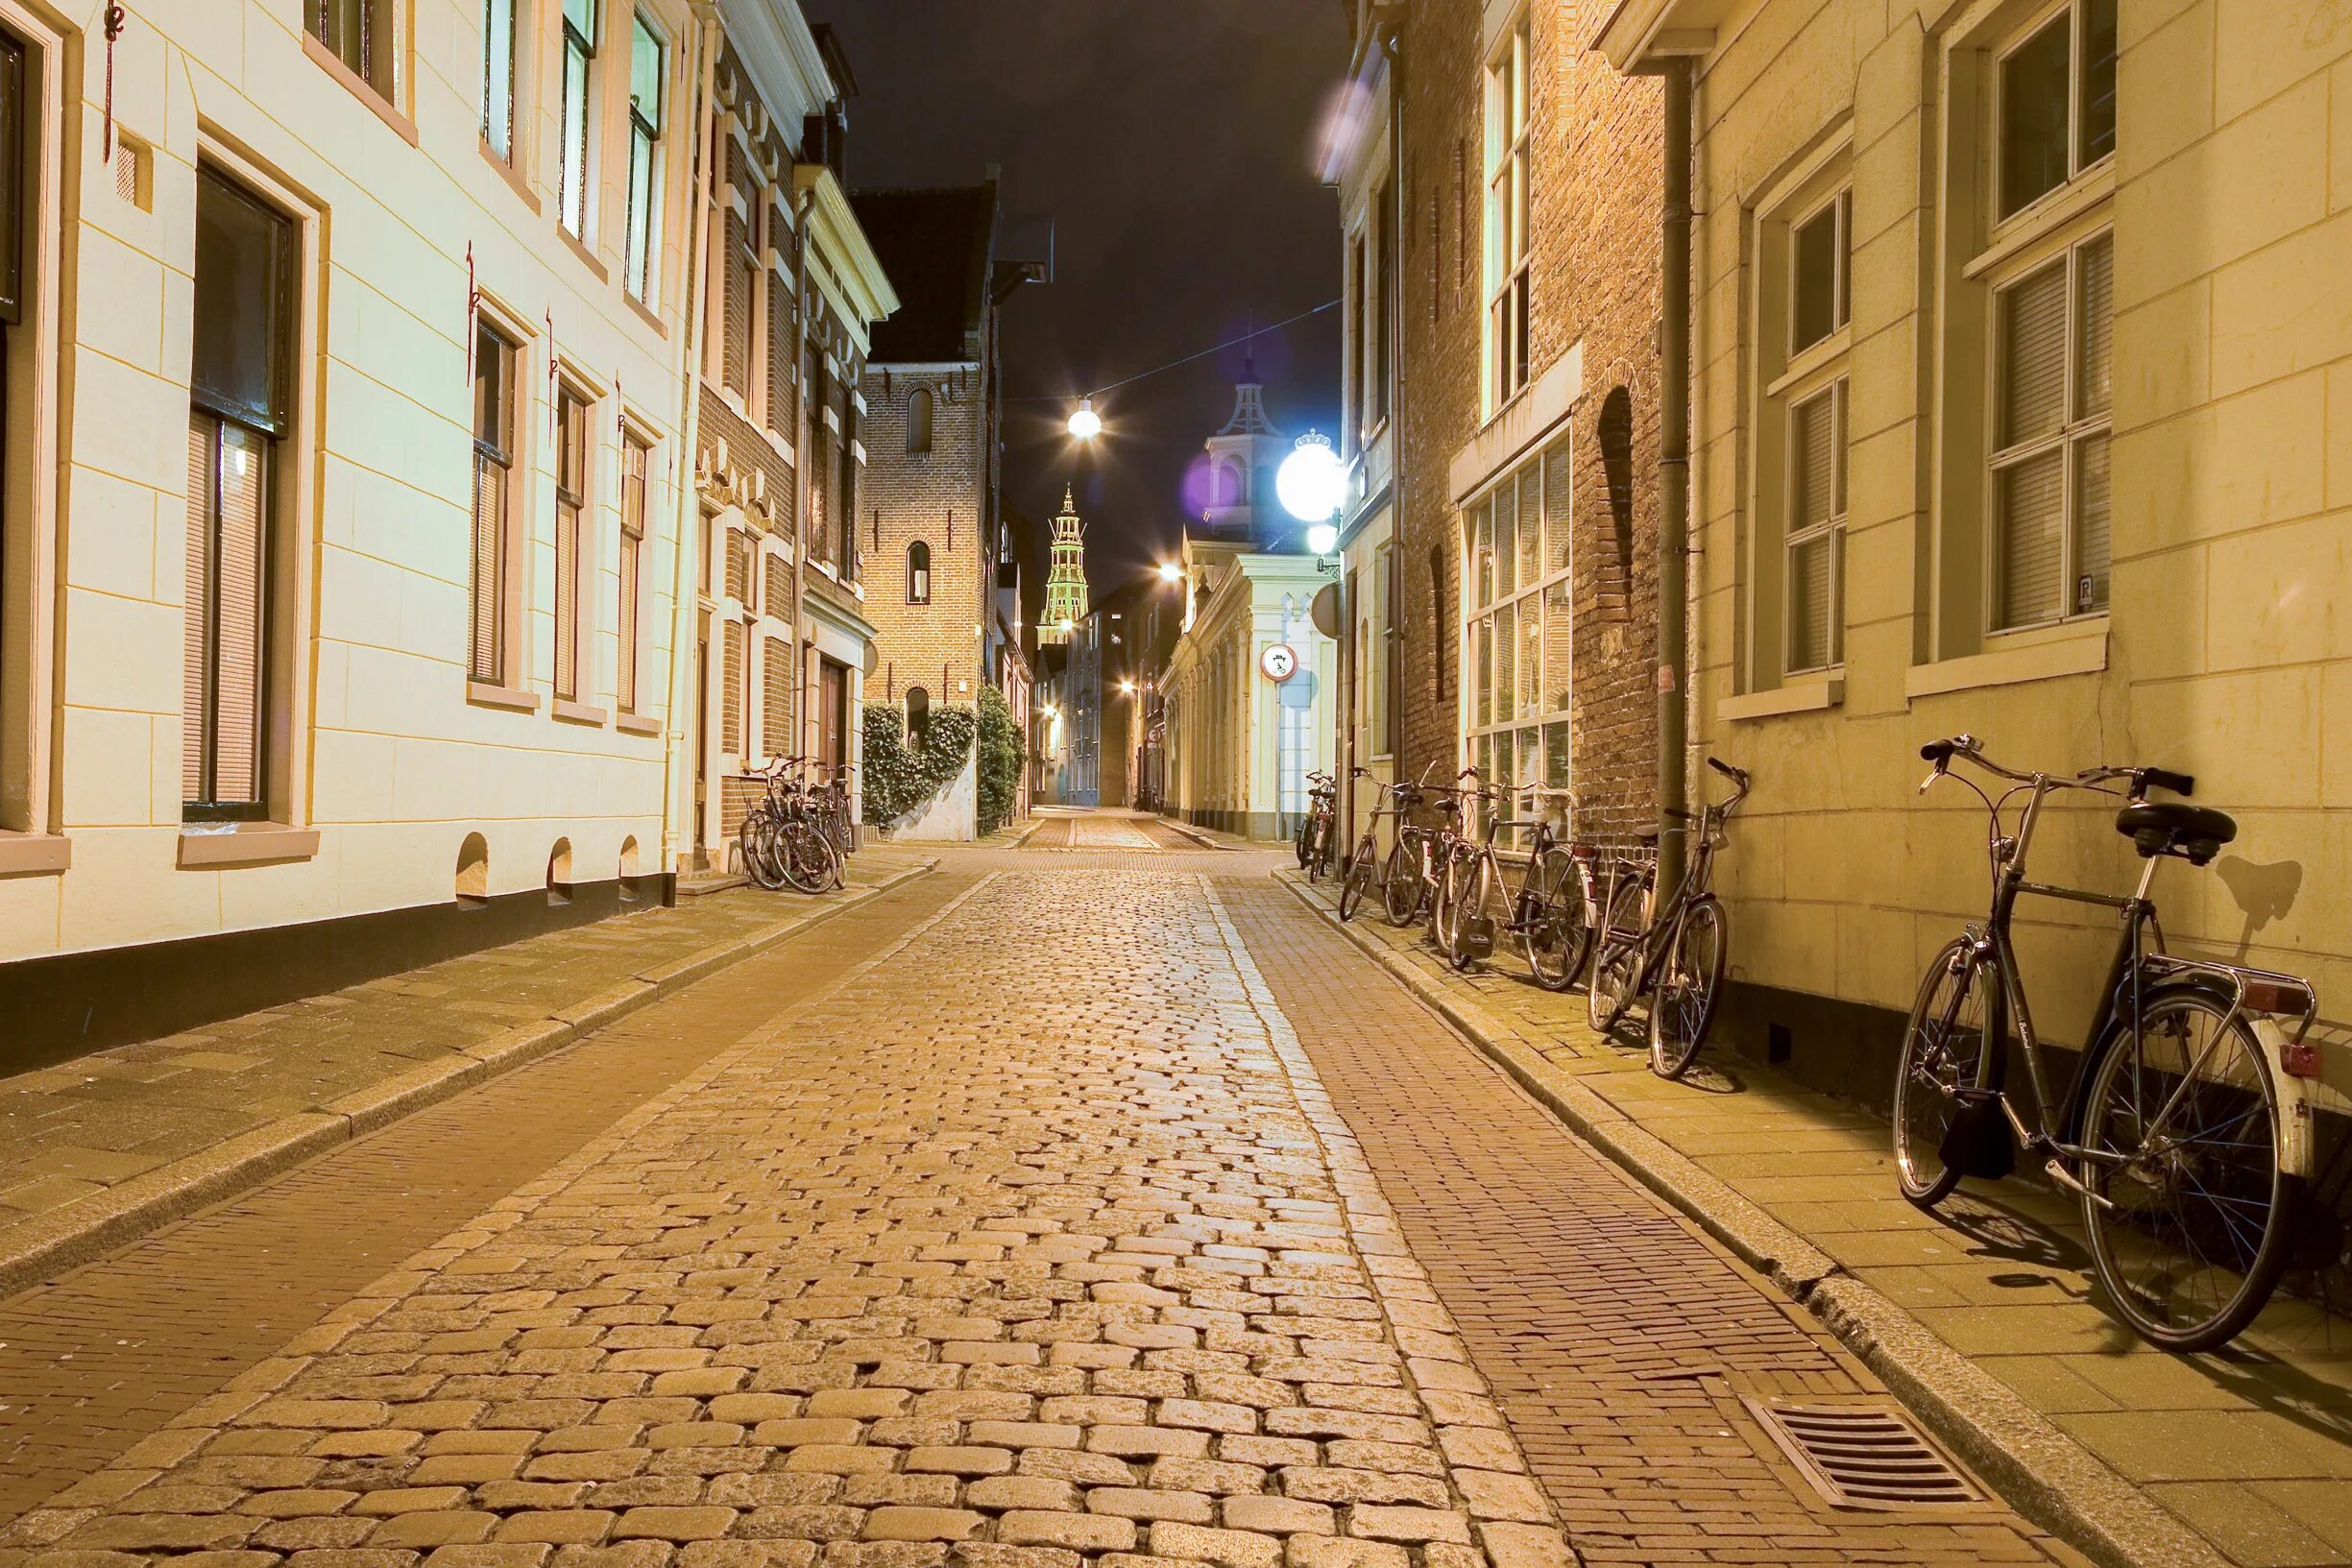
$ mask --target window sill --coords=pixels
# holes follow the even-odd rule
[[[1789,357],[1783,371],[1765,387],[1765,397],[1772,398],[1783,398],[1794,388],[1848,354],[1851,346],[1852,328],[1843,325],[1827,337],[1806,347]]]
[[[1916,698],[1978,688],[2016,684],[2103,671],[2108,665],[2108,621],[2104,617],[2036,633],[2010,634],[2010,638],[2034,638],[2031,641],[2010,643],[1981,653],[1911,667],[1905,678],[1906,696]]]
[[[540,697],[536,694],[483,681],[469,679],[466,689],[467,700],[470,704],[523,712],[536,712],[540,706]]]
[[[500,157],[487,139],[477,137],[477,146],[484,159],[503,180],[524,204],[532,214],[537,215],[542,211],[540,199],[530,188],[521,173],[506,159]]]
[[[1739,722],[1785,714],[1826,711],[1842,705],[1844,686],[1843,675],[1801,677],[1789,685],[1721,699],[1714,712],[1719,722]]]
[[[622,712],[616,720],[616,726],[620,732],[636,736],[659,736],[663,729],[662,721],[656,717]]]
[[[624,286],[623,297],[626,303],[660,338],[667,340],[668,334],[667,325],[646,304],[628,292]]]
[[[559,222],[557,231],[562,240],[592,273],[600,284],[610,281],[609,271],[583,240],[573,234]]]
[[[62,873],[70,867],[72,843],[66,836],[0,831],[0,877]]]
[[[607,723],[608,715],[605,710],[556,697],[551,703],[550,713],[554,719],[579,725],[601,727]]]
[[[177,865],[183,870],[305,860],[316,856],[321,836],[316,829],[300,829],[275,822],[192,824],[182,828],[179,838]]]
[[[420,140],[414,123],[390,103],[370,84],[358,75],[313,35],[305,30],[303,35],[304,53],[324,70],[350,90],[410,146],[416,147]]]

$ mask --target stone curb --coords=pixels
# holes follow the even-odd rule
[[[937,869],[934,857],[851,891],[850,895],[636,975],[628,981],[463,1049],[457,1056],[422,1065],[350,1093],[320,1108],[295,1113],[110,1187],[104,1194],[30,1219],[0,1243],[0,1299],[5,1299],[252,1187],[332,1146],[377,1128],[540,1057],[701,979]]]
[[[1935,1435],[2020,1513],[2107,1568],[2231,1568],[2226,1557],[1991,1375],[1976,1367],[1885,1295],[1847,1273],[1827,1254],[1532,1051],[1512,1043],[1493,1017],[1338,917],[1294,877],[1277,872],[1274,879],[1436,1012],[1563,1122],[1819,1318]]]

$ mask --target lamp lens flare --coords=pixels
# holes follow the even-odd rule
[[[1164,581],[1173,583],[1180,580],[1183,575],[1182,567],[1174,562],[1161,563],[1157,568],[1158,575]]]
[[[1306,543],[1311,553],[1318,555],[1332,554],[1338,545],[1339,530],[1329,522],[1321,522],[1310,526],[1306,531]]]
[[[1103,421],[1093,408],[1090,398],[1081,400],[1079,407],[1072,413],[1068,421],[1068,428],[1072,436],[1080,441],[1089,441],[1100,435],[1103,429]]]
[[[1327,439],[1312,431],[1300,438],[1296,448],[1281,464],[1275,475],[1276,494],[1283,507],[1299,521],[1324,524],[1336,515],[1346,500],[1346,470]]]

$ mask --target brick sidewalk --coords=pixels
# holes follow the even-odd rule
[[[2094,1299],[2075,1206],[2022,1182],[1972,1183],[1930,1218],[1899,1197],[1885,1122],[1712,1046],[1685,1083],[1667,1083],[1649,1073],[1641,1049],[1602,1039],[1588,1028],[1582,994],[1552,995],[1526,981],[1524,964],[1508,953],[1471,976],[1454,975],[1414,929],[1398,931],[1369,910],[1346,928],[1514,1063],[1514,1070],[1557,1092],[1629,1165],[1686,1163],[1712,1191],[1741,1199],[1821,1253],[1817,1266],[1793,1267],[1828,1312],[1857,1283],[1928,1332],[1946,1357],[1989,1376],[2030,1410],[2244,1568],[2352,1564],[2352,1324],[2283,1299],[2227,1352],[2178,1358],[2146,1346],[2115,1322]],[[1297,885],[1328,918],[1331,891]]]
[[[529,939],[143,1043],[109,1049],[50,1068],[0,1079],[0,1295],[49,1268],[123,1239],[133,1211],[150,1223],[195,1206],[175,1201],[200,1186],[212,1198],[233,1190],[240,1173],[277,1168],[500,1060],[523,1060],[643,1000],[683,972],[752,951],[933,862],[930,855],[880,846],[852,857],[849,892],[812,899],[740,889]]]
[[[1826,1506],[1756,1424],[1741,1400],[1784,1398],[1818,1407],[1885,1397],[1878,1382],[1819,1325],[1801,1319],[1757,1279],[1585,1144],[1365,957],[1312,920],[1281,887],[1259,880],[1218,883],[1235,925],[1399,1213],[1408,1240],[1451,1311],[1584,1560],[1592,1563],[1952,1564],[2079,1559],[2003,1508],[1840,1510]]]

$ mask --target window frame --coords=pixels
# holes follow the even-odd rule
[[[2003,32],[1988,52],[1987,205],[1997,229],[2018,222],[2068,189],[2086,175],[2114,160],[2115,146],[2096,157],[2085,157],[2085,76],[2089,61],[2084,45],[2089,35],[2088,11],[2097,0],[2055,0]],[[2053,186],[2007,210],[2003,210],[2007,176],[2005,125],[2008,107],[2007,64],[2064,16],[2067,33],[2067,99],[2065,127],[2066,173]]]
[[[1463,577],[1455,614],[1461,663],[1457,732],[1464,749],[1488,784],[1500,782],[1489,771],[1498,739],[1508,736],[1512,753],[1511,788],[1523,788],[1519,735],[1531,735],[1543,766],[1540,781],[1546,788],[1572,789],[1575,775],[1573,639],[1576,621],[1574,516],[1575,435],[1563,429],[1481,487],[1461,508],[1458,560]],[[1493,656],[1507,611],[1514,639],[1520,638],[1522,606],[1533,606],[1539,615],[1536,669],[1544,697],[1556,688],[1565,696],[1564,706],[1523,708],[1518,697],[1521,655],[1515,639],[1512,659],[1512,713],[1495,718],[1491,705],[1503,693]],[[1538,503],[1538,569],[1532,579],[1521,580],[1516,542],[1525,518],[1520,503],[1531,492]],[[1493,525],[1495,502],[1507,487],[1513,492],[1514,542],[1509,586],[1505,588]],[[1567,619],[1560,648],[1567,672],[1557,688],[1548,676],[1553,650],[1551,620],[1554,602],[1564,606]],[[1558,471],[1564,515],[1553,524],[1551,479]],[[1480,514],[1489,522],[1483,544],[1495,555],[1491,566],[1481,566]],[[1555,729],[1564,748],[1562,767],[1554,770],[1552,748]]]
[[[13,77],[19,108],[3,195],[15,205],[8,304],[0,314],[0,873],[64,870],[65,850],[51,774],[57,660],[57,453],[63,398],[58,350],[62,225],[56,219],[63,181],[63,36],[12,0],[0,0],[0,26],[18,48]]]
[[[663,163],[668,122],[672,39],[642,7],[631,7],[627,163],[625,177],[622,273],[624,294],[652,310],[659,300],[666,191]],[[657,103],[650,113],[644,112],[637,91],[640,48],[649,43],[657,60],[652,76]]]
[[[606,18],[604,0],[549,0],[558,14],[556,219],[561,230],[585,246],[593,235],[593,202],[596,164],[596,127],[597,62]],[[573,24],[571,10],[574,3],[590,7],[589,31],[584,35]],[[578,68],[577,102],[575,107],[573,73]],[[570,121],[576,108],[580,119],[576,127]]]
[[[519,165],[521,125],[521,91],[522,14],[526,0],[482,0],[483,43],[480,135],[484,146],[493,157],[511,169]],[[502,9],[504,13],[506,51],[502,99],[504,111],[502,124],[493,118],[498,105],[494,89],[498,85],[496,50],[496,14]]]
[[[910,391],[908,398],[905,438],[905,451],[910,455],[927,455],[934,449],[936,397],[929,387],[917,386]]]
[[[552,692],[559,702],[580,703],[590,687],[594,662],[594,633],[588,586],[594,574],[594,477],[601,452],[594,433],[601,425],[596,414],[600,398],[573,374],[558,369],[551,416],[554,501],[551,517],[554,573],[552,600]],[[568,553],[564,538],[569,511],[570,540]]]
[[[910,605],[930,605],[932,598],[932,555],[927,541],[917,539],[909,544],[907,554],[907,602]]]
[[[647,522],[654,510],[654,467],[657,442],[624,413],[619,422],[619,470],[617,499],[616,621],[617,648],[615,701],[617,711],[624,714],[643,714],[645,604],[649,584],[647,566]]]
[[[1482,207],[1484,216],[1482,363],[1485,415],[1490,420],[1524,393],[1533,380],[1532,245],[1533,50],[1530,9],[1520,8],[1489,53],[1483,68],[1485,161]]]
[[[522,467],[522,388],[529,384],[523,373],[528,336],[485,302],[475,320],[476,384],[470,436],[472,489],[469,567],[469,620],[466,663],[470,686],[511,689],[520,686],[520,526],[523,511],[517,495]],[[482,477],[484,465],[497,470],[502,508],[494,541],[495,582],[486,589],[479,575],[483,560]],[[496,395],[500,405],[488,416],[502,444],[484,436],[480,385],[482,355],[494,344],[505,370]],[[479,662],[483,629],[478,619],[487,602],[492,617],[487,666]]]
[[[320,54],[336,64],[349,82],[369,91],[385,106],[399,111],[406,89],[408,74],[404,56],[407,40],[400,0],[349,0],[359,14],[360,35],[356,61],[346,55],[343,40],[329,36],[330,11],[339,0],[303,0],[303,31]],[[377,35],[381,34],[381,51],[377,49]]]

